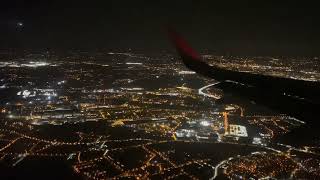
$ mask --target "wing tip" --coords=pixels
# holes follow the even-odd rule
[[[192,58],[193,59],[199,60],[201,59],[198,53],[192,48],[189,45],[182,37],[182,36],[177,33],[172,27],[168,26],[167,29],[168,34],[170,39],[181,56],[187,56]]]

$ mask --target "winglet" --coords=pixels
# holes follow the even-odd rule
[[[168,33],[170,40],[171,40],[182,57],[190,57],[195,60],[199,60],[201,59],[198,53],[190,47],[186,41],[173,29],[169,27],[168,28]]]
[[[193,71],[194,71],[201,75],[206,76],[211,73],[212,67],[210,66],[205,62],[202,59],[196,51],[194,51],[182,37],[176,32],[173,29],[169,28],[168,29],[168,33],[169,37],[176,48],[182,59],[182,60],[186,67]]]

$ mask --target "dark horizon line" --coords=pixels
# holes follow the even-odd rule
[[[160,53],[158,54],[166,53],[170,53],[170,55],[175,55],[175,49],[159,49],[137,48],[121,48],[99,47],[77,47],[63,48],[41,47],[36,48],[14,47],[0,47],[0,54],[7,54],[5,53],[14,54],[22,54],[27,52],[30,53],[42,53],[46,52],[59,53],[63,53],[61,54],[68,53],[74,51],[88,51],[88,53],[105,51],[108,52],[117,52],[117,51],[137,53],[147,53],[145,54],[153,53],[151,54]],[[320,58],[320,53],[319,55],[309,54],[290,54],[282,53],[284,54],[274,53],[270,54],[264,53],[247,53],[227,52],[223,52],[215,50],[207,49],[197,49],[200,55],[207,55],[237,57],[276,57],[299,58]]]

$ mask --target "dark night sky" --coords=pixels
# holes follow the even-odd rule
[[[200,50],[208,49],[220,53],[231,53],[245,55],[319,55],[320,45],[320,19],[315,4],[294,4],[290,0],[272,4],[268,1],[263,1],[252,3],[245,1],[238,2],[234,1],[196,1],[183,0],[159,1],[110,0],[100,1],[68,1],[24,0],[6,0],[1,2],[0,13],[0,47],[35,48],[58,48],[62,49],[73,48],[126,48],[150,50],[161,50],[170,48],[164,28],[167,24],[171,24],[189,40],[193,46]],[[24,26],[18,27],[17,22],[23,22]]]

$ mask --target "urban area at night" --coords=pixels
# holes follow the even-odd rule
[[[107,0],[103,1],[87,0],[1,0],[0,11],[0,180],[120,180],[124,179],[145,180],[223,180],[320,179],[320,24],[319,5],[310,2],[282,0],[274,2],[270,1],[164,0]]]
[[[306,145],[283,143],[280,137],[294,129],[304,126],[306,122],[274,111],[246,99],[225,93],[219,87],[219,82],[199,76],[185,67],[176,55],[167,53],[146,55],[132,52],[98,52],[72,51],[62,56],[49,51],[34,53],[26,51],[20,54],[15,54],[10,51],[2,51],[0,67],[1,79],[1,93],[0,156],[1,168],[6,170],[5,174],[14,173],[22,175],[30,175],[29,169],[37,169],[34,173],[53,173],[60,177],[95,179],[120,179],[125,178],[148,179],[209,179],[220,178],[243,179],[266,179],[270,178],[289,179],[310,179],[319,177],[320,170],[319,147],[316,142],[311,142]],[[315,81],[320,80],[319,65],[316,58],[304,60],[303,72],[300,65],[285,62],[299,62],[299,58],[289,60],[284,57],[236,57],[204,55],[211,64],[241,71],[245,71]]]

